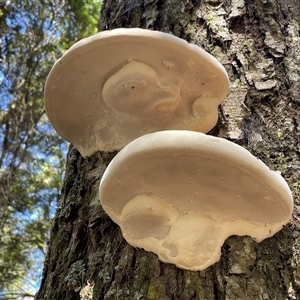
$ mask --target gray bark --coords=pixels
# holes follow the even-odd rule
[[[285,228],[274,236],[258,244],[249,237],[229,237],[222,248],[222,255],[219,262],[203,271],[195,272],[181,270],[170,264],[161,263],[155,254],[131,247],[123,239],[120,230],[102,210],[98,197],[98,186],[105,168],[115,154],[99,153],[85,159],[71,146],[68,156],[66,176],[61,198],[53,224],[41,287],[35,299],[106,299],[147,299],[151,300],[188,299],[256,299],[300,299],[300,247],[299,230],[300,126],[300,2],[293,0],[254,0],[198,1],[156,0],[134,1],[124,0],[116,1],[106,0],[103,5],[99,30],[112,29],[118,27],[138,27],[164,31],[170,33],[201,46],[220,60],[227,70],[231,84],[231,91],[226,101],[221,105],[218,124],[209,134],[224,137],[246,148],[263,161],[272,169],[280,171],[292,189],[295,203],[293,218]]]

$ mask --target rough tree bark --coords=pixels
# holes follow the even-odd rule
[[[84,160],[77,151],[71,147],[68,156],[65,182],[54,221],[41,286],[35,299],[87,299],[147,299],[152,300],[187,299],[300,299],[300,244],[299,231],[300,125],[300,2],[295,0],[207,0],[198,1],[158,0],[132,1],[126,0],[114,1],[108,0],[103,2],[100,30],[112,29],[118,27],[141,27],[167,32],[199,45],[219,59],[226,68],[230,77],[231,92],[220,108],[219,123],[210,134],[226,138],[246,148],[263,161],[272,169],[280,171],[291,187],[295,202],[293,218],[285,228],[274,236],[258,244],[248,237],[229,237],[222,248],[222,256],[219,262],[204,271],[198,272],[183,271],[172,265],[159,262],[156,255],[129,246],[122,237],[119,229],[102,210],[98,197],[98,185],[103,172],[115,153],[98,153]]]

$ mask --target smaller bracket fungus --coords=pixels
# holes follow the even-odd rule
[[[229,88],[228,76],[224,68],[216,59],[199,47],[169,34],[142,29],[117,29],[110,31],[105,31],[80,41],[71,47],[54,65],[47,79],[45,90],[45,104],[47,114],[52,125],[61,136],[75,146],[83,156],[89,156],[99,150],[108,151],[119,150],[133,140],[147,133],[168,129],[185,129],[206,132],[213,128],[217,121],[218,114],[217,107],[226,96]]]
[[[210,136],[197,132],[181,130],[171,130],[147,134],[133,141],[120,151],[107,168],[100,183],[100,200],[105,211],[121,228],[124,237],[129,244],[156,253],[161,261],[175,264],[181,268],[191,270],[203,270],[219,260],[222,246],[226,238],[232,235],[249,235],[258,242],[275,234],[290,220],[293,208],[293,201],[290,189],[284,179],[276,172],[272,171],[262,162],[245,149],[224,139]]]

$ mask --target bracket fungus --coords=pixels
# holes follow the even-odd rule
[[[258,242],[275,234],[290,220],[293,207],[293,199],[289,188],[284,179],[245,149],[224,139],[210,136],[197,132],[182,130],[168,130],[145,135],[133,141],[120,151],[107,168],[100,183],[100,200],[105,211],[121,228],[124,237],[129,244],[156,253],[163,262],[172,263],[183,269],[194,270],[203,270],[219,260],[221,247],[227,237],[234,235],[248,235]]]
[[[47,79],[45,90],[45,104],[48,117],[53,126],[60,135],[75,146],[83,156],[89,156],[98,150],[109,151],[118,150],[136,138],[148,133],[166,129],[183,129],[207,132],[215,126],[218,114],[217,107],[226,96],[229,88],[228,76],[223,66],[212,56],[199,47],[174,36],[161,32],[142,29],[123,29],[108,30],[84,39],[72,46],[54,65]]]

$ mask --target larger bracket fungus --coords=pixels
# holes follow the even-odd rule
[[[136,138],[144,134],[166,129],[185,129],[206,132],[213,128],[217,121],[218,114],[217,107],[226,96],[229,88],[228,76],[223,66],[212,56],[199,47],[172,35],[156,31],[141,29],[122,29],[104,31],[80,41],[71,47],[54,65],[47,79],[45,90],[45,104],[48,117],[53,126],[60,135],[75,146],[83,156],[90,156],[98,150],[108,151],[119,150]]]
[[[294,206],[290,190],[284,179],[245,149],[224,139],[206,135],[202,133],[182,130],[168,130],[144,135],[129,144],[117,154],[104,173],[100,185],[100,199],[105,212],[121,227],[123,235],[129,244],[156,253],[162,262],[175,263],[178,267],[190,270],[202,270],[219,260],[221,248],[226,238],[232,235],[249,235],[258,242],[275,234],[289,221]]]

